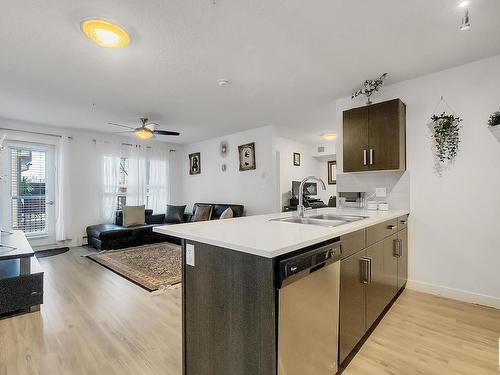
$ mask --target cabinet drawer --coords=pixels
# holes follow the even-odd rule
[[[344,259],[361,250],[366,247],[366,232],[364,229],[358,231],[341,236],[342,255],[340,259]]]
[[[399,217],[398,220],[398,231],[402,230],[406,228],[407,228],[408,215],[404,215],[406,216]]]
[[[39,273],[37,274],[28,275],[12,278],[4,279],[0,280],[0,314],[28,308],[32,306],[38,305],[43,303],[43,273]]]
[[[367,229],[367,246],[370,246],[375,243],[382,240],[387,237],[393,235],[391,234],[397,233],[398,227],[398,219],[397,218],[372,226]]]

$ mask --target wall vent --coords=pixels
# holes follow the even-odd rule
[[[317,151],[318,153],[322,153],[325,152],[325,147],[323,146],[318,146]]]

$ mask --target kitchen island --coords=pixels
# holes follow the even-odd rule
[[[370,211],[355,209],[324,208],[307,212],[305,216],[322,215],[340,215],[363,216],[364,218],[333,227],[285,222],[277,220],[293,217],[292,213],[285,213],[253,216],[231,219],[156,227],[157,232],[182,239],[183,249],[183,375],[243,374],[278,375],[279,298],[280,278],[280,263],[285,259],[342,241],[342,261],[347,267],[340,284],[340,362],[345,359],[360,339],[367,330],[367,321],[363,318],[363,327],[354,327],[357,315],[379,316],[404,283],[398,276],[398,263],[402,253],[398,237],[399,229],[406,230],[406,218],[409,211]],[[349,293],[368,293],[369,287],[373,288],[373,303],[368,302],[367,306],[359,306],[362,312],[354,312],[352,303],[343,298],[343,281]],[[347,314],[343,332],[342,307],[345,302]],[[363,289],[355,290],[351,284],[354,277]],[[358,256],[360,261],[353,266],[348,261]],[[405,267],[400,266],[403,275]]]

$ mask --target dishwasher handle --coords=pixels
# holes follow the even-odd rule
[[[340,260],[341,256],[340,241],[336,240],[326,245],[316,247],[294,256],[283,259],[279,262],[279,269],[278,288],[298,280],[299,279],[315,272],[330,264]]]

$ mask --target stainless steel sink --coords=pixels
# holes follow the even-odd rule
[[[339,220],[326,220],[316,219],[309,217],[299,218],[301,217],[291,217],[289,218],[270,219],[272,220],[270,221],[277,221],[294,223],[303,224],[315,225],[327,227],[335,227],[344,224],[348,223],[347,221]]]
[[[334,227],[360,220],[367,218],[363,216],[343,215],[321,214],[322,215],[317,215],[302,217],[292,217],[272,219],[269,221],[277,221],[293,223],[302,224],[315,225],[327,227]]]
[[[352,222],[360,220],[367,218],[366,216],[348,215],[325,214],[319,214],[321,215],[316,215],[308,216],[308,218],[322,220],[339,220],[343,221]]]

